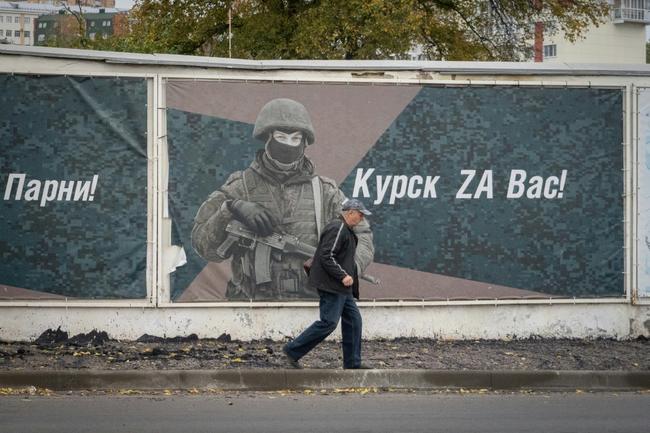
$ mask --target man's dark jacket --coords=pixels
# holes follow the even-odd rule
[[[323,229],[317,249],[315,253],[309,276],[309,284],[318,290],[335,293],[344,294],[352,293],[355,298],[359,297],[358,279],[355,262],[355,255],[357,243],[357,237],[350,226],[346,224],[344,218],[340,218],[332,221]],[[346,275],[353,277],[354,281],[353,286],[345,287],[342,282]]]

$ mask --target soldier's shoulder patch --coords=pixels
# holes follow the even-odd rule
[[[243,194],[244,189],[243,184],[243,171],[237,171],[232,173],[223,185],[218,189],[222,192],[229,198],[237,198]]]
[[[338,188],[338,186],[336,182],[332,179],[322,176],[319,175],[318,177],[319,177],[322,183],[330,185],[335,188]]]
[[[238,180],[241,180],[243,176],[243,172],[241,170],[237,170],[239,171],[236,171],[231,174],[230,175],[224,184],[224,186],[230,185],[232,183]]]

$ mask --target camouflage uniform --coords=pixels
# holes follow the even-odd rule
[[[301,241],[315,247],[318,243],[318,232],[315,205],[313,178],[317,176],[321,199],[321,228],[339,215],[345,197],[333,180],[314,174],[313,163],[304,155],[298,166],[291,170],[280,169],[270,160],[263,149],[257,152],[255,159],[246,170],[234,172],[221,187],[212,193],[199,209],[192,232],[192,244],[199,255],[209,261],[219,262],[231,257],[232,279],[228,282],[226,297],[230,299],[281,300],[287,299],[318,298],[316,291],[308,286],[308,279],[302,268],[305,258],[300,255],[271,250],[271,282],[255,284],[255,250],[236,245],[224,257],[216,252],[227,236],[225,229],[234,217],[227,203],[237,199],[260,204],[274,215],[279,224],[274,231],[294,235]],[[359,240],[355,259],[360,274],[372,262],[374,254],[372,233],[366,220],[354,228]]]

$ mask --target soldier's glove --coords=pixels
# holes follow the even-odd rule
[[[273,215],[270,210],[257,203],[241,200],[235,200],[230,202],[228,207],[235,218],[260,235],[267,236],[271,234],[277,224],[277,220]]]

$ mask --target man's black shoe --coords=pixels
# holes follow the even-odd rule
[[[296,369],[302,369],[302,367],[299,363],[298,360],[293,359],[287,352],[285,347],[283,347],[282,349],[283,355],[284,353],[285,360],[289,367]]]
[[[355,367],[344,367],[344,369],[360,369],[367,370],[374,369],[374,367],[368,365],[363,363],[362,363]]]

